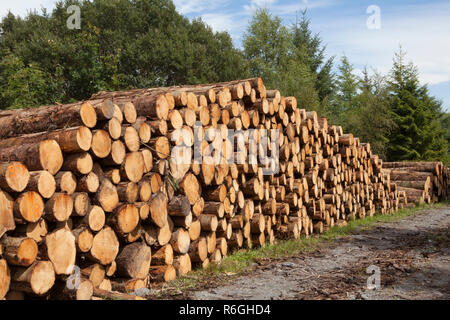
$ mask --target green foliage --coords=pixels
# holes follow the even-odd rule
[[[284,95],[298,97],[299,107],[304,109],[315,110],[324,115],[323,107],[327,102],[329,97],[333,91],[334,85],[334,77],[331,71],[333,58],[325,61],[325,49],[318,34],[313,35],[310,27],[310,23],[304,11],[301,20],[289,29],[284,26],[279,17],[271,15],[267,9],[260,9],[255,14],[244,37],[243,43],[245,56],[249,62],[252,75],[262,77],[267,87],[271,89],[279,89]]]
[[[394,124],[390,116],[388,91],[388,86],[386,78],[376,72],[372,76],[365,67],[361,77],[356,76],[353,65],[349,61],[344,55],[338,68],[339,72],[337,76],[337,88],[336,93],[328,110],[331,122],[336,123],[342,126],[345,132],[351,132],[356,136],[360,138],[362,142],[366,142],[370,143],[373,151],[384,158],[386,157],[388,139],[387,136]]]
[[[14,96],[19,98],[2,98],[2,107],[27,107],[45,103],[64,102],[89,98],[92,94],[101,90],[118,90],[132,88],[225,81],[250,76],[248,66],[241,52],[234,47],[230,36],[226,33],[215,33],[201,20],[190,21],[178,13],[171,0],[98,0],[92,1],[60,0],[51,14],[33,12],[23,19],[10,14],[3,19],[0,25],[3,31],[0,37],[0,41],[5,51],[0,53],[0,60],[8,59],[8,52],[13,52],[15,57],[24,65],[20,70],[20,63],[15,65],[15,72],[21,74],[27,71],[27,77],[37,77],[43,79],[28,89],[32,91],[29,98],[21,97],[23,90],[6,81],[8,96]],[[81,30],[69,30],[65,24],[69,16],[66,9],[73,4],[79,5],[81,10]],[[48,86],[48,91],[42,95],[43,88],[42,81]],[[2,72],[0,75],[3,80],[9,75]]]
[[[38,105],[46,102],[49,97],[49,93],[53,89],[46,73],[41,70],[38,65],[33,63],[26,66],[21,59],[10,53],[6,53],[0,61],[0,74],[2,75],[0,78],[0,106],[5,106],[11,109],[19,108],[25,105]]]
[[[278,73],[286,70],[286,64],[288,63],[291,50],[292,36],[287,28],[283,26],[280,18],[271,16],[267,9],[259,9],[254,15],[246,33],[245,32],[243,43],[245,56],[250,62],[250,69],[252,74],[262,77],[269,88],[274,88],[278,83],[276,82]]]
[[[332,102],[332,107],[329,108],[328,113],[332,121],[335,121],[341,124],[345,130],[349,130],[349,122],[351,117],[358,112],[358,107],[356,99],[358,95],[359,84],[359,80],[355,74],[353,65],[349,61],[345,54],[341,59],[341,63],[338,67],[339,72],[337,76],[336,86],[337,88],[336,93]]]
[[[295,24],[292,28],[293,40],[293,44],[297,50],[303,53],[299,55],[302,59],[300,61],[307,65],[312,73],[316,77],[314,85],[318,93],[319,98],[322,103],[327,100],[333,95],[335,87],[335,79],[332,70],[334,57],[327,59],[325,57],[326,46],[323,45],[323,42],[319,34],[313,34],[310,25],[310,20],[307,16],[307,12],[306,10],[302,12],[300,21]]]
[[[445,138],[445,131],[441,126],[439,119],[442,115],[441,106],[441,102],[430,96],[427,87],[419,84],[417,67],[411,63],[405,63],[405,54],[400,48],[400,52],[395,54],[394,62],[390,76],[390,107],[392,118],[396,125],[389,136],[388,158],[393,161],[420,160],[441,160],[448,155],[448,143]]]
[[[347,124],[349,132],[352,132],[361,139],[361,141],[370,143],[373,151],[385,159],[387,152],[388,136],[394,125],[390,116],[389,103],[389,89],[385,77],[375,72],[373,75],[369,75],[367,69],[364,69],[362,78],[359,79],[359,93],[355,98],[356,109],[351,111]]]

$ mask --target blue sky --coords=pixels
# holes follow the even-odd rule
[[[379,71],[385,73],[390,69],[394,52],[402,45],[408,56],[419,68],[421,81],[428,84],[432,94],[444,101],[444,109],[450,110],[450,2],[439,0],[399,0],[395,1],[377,0],[215,0],[173,0],[178,11],[190,18],[201,17],[216,31],[229,31],[237,46],[241,45],[243,36],[253,13],[259,7],[268,7],[272,13],[281,17],[285,26],[295,23],[296,13],[308,7],[312,30],[320,33],[327,46],[327,55],[336,56],[337,61],[345,53],[358,71],[366,65]],[[55,0],[29,0],[25,1],[9,0],[0,0],[0,15],[4,15],[9,9],[14,13],[23,15],[28,8],[53,7]],[[380,7],[380,16],[381,28],[376,30],[368,29],[366,23],[370,15],[366,11],[371,4]]]

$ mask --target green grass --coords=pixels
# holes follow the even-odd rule
[[[244,275],[252,270],[254,264],[272,260],[292,257],[300,254],[304,252],[310,252],[314,251],[322,244],[328,243],[355,233],[375,227],[379,223],[392,222],[400,220],[410,216],[423,214],[425,209],[441,208],[450,205],[450,200],[439,204],[423,205],[407,209],[402,209],[392,215],[377,215],[363,219],[351,221],[344,227],[334,227],[320,235],[314,235],[307,238],[304,236],[297,240],[292,240],[278,241],[274,244],[250,250],[239,250],[224,258],[220,265],[212,264],[205,270],[196,270],[184,277],[179,278],[167,285],[166,290],[172,294],[180,294],[184,291],[198,287],[208,286],[210,284],[216,285],[225,283],[231,280],[237,276]]]

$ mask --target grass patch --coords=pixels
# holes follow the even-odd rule
[[[273,245],[268,244],[263,247],[249,250],[243,249],[239,250],[224,258],[219,265],[211,264],[207,270],[195,270],[188,275],[177,279],[168,284],[163,290],[171,295],[176,294],[181,294],[187,290],[196,288],[221,285],[239,276],[249,273],[253,268],[255,263],[287,258],[295,256],[305,252],[312,252],[316,250],[320,244],[328,243],[361,231],[368,230],[374,227],[379,223],[393,222],[398,221],[407,217],[425,213],[424,209],[433,209],[440,208],[450,205],[450,200],[439,204],[421,205],[414,208],[402,209],[392,215],[377,215],[359,220],[350,221],[346,227],[334,227],[320,235],[314,235],[307,238],[304,236],[297,240],[290,240],[278,241]]]

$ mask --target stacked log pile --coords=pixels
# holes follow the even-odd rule
[[[232,250],[261,246],[279,239],[300,237],[322,232],[334,226],[343,226],[350,220],[373,215],[377,209],[384,214],[395,212],[400,204],[399,192],[382,171],[382,161],[372,154],[370,146],[317,116],[315,112],[298,109],[295,97],[283,97],[278,90],[267,90],[260,78],[214,84],[99,93],[86,102],[0,112],[0,298],[17,299],[42,297],[56,299],[132,298],[128,293],[185,275],[196,267],[205,268],[211,263],[218,263]],[[262,141],[268,141],[269,152],[276,153],[275,141],[280,145],[278,154],[265,164],[257,161],[262,149],[257,146]],[[201,161],[190,152],[196,141],[200,141]],[[235,139],[228,135],[228,129],[245,130]],[[184,156],[188,161],[177,162],[173,154]],[[280,170],[266,174],[269,168]]]
[[[440,162],[383,162],[383,170],[385,175],[389,175],[391,182],[397,184],[398,190],[405,194],[405,197],[410,205],[429,203],[435,203],[449,199],[449,181],[450,173],[449,168],[445,166]]]

